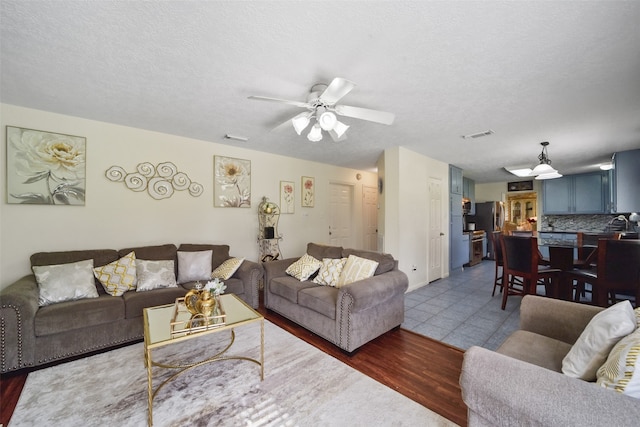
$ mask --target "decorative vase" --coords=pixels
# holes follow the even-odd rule
[[[196,309],[198,314],[202,314],[206,317],[211,317],[216,303],[216,301],[209,290],[203,290],[201,293],[199,298],[196,303]]]
[[[194,289],[192,289],[186,293],[185,298],[185,305],[187,309],[190,313],[194,315],[198,313],[196,305],[197,302],[200,298],[201,294],[203,291],[203,285],[197,282]]]

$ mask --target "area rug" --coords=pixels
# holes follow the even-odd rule
[[[154,400],[153,411],[154,426],[430,426],[455,426],[450,421],[355,370],[269,322],[265,321],[265,379],[260,381],[258,364],[237,360],[220,361],[197,367],[177,377],[162,388]],[[34,372],[29,375],[8,427],[35,426],[147,426],[147,376],[143,361],[143,343],[133,345]],[[169,361],[199,360],[223,346],[222,338],[229,338],[227,331],[154,350],[154,359]],[[258,323],[236,328],[236,339],[229,353],[258,358],[260,330]],[[174,372],[154,368],[154,387]]]

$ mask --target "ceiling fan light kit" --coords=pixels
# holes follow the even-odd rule
[[[277,102],[308,109],[308,111],[297,115],[289,120],[297,134],[301,135],[315,116],[315,123],[306,138],[314,142],[322,140],[322,131],[327,131],[334,141],[340,141],[346,138],[345,134],[349,126],[339,121],[336,115],[371,121],[391,126],[396,116],[391,113],[363,108],[344,105],[335,105],[339,100],[350,92],[356,86],[353,82],[336,76],[329,85],[319,83],[312,86],[306,102],[293,101],[282,99],[260,96],[249,96],[249,99]]]

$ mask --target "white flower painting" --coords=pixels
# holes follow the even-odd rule
[[[8,203],[21,204],[84,205],[86,182],[85,174],[86,162],[86,138],[43,131],[7,126],[7,185]]]
[[[214,207],[242,207],[247,208],[251,206],[251,164],[250,160],[246,160],[220,156],[214,156]]]

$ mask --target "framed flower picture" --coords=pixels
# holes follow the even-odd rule
[[[214,156],[214,207],[230,207],[249,208],[251,205],[251,164],[250,160],[246,160],[220,156]]]
[[[295,200],[294,191],[294,183],[287,181],[280,181],[280,210],[281,214],[290,214],[294,213]]]
[[[303,176],[301,180],[302,192],[301,207],[313,207],[315,198],[315,181],[313,177],[305,177]]]
[[[85,205],[86,171],[86,138],[82,137],[17,127],[6,126],[7,152],[7,202],[15,204],[78,205]]]

